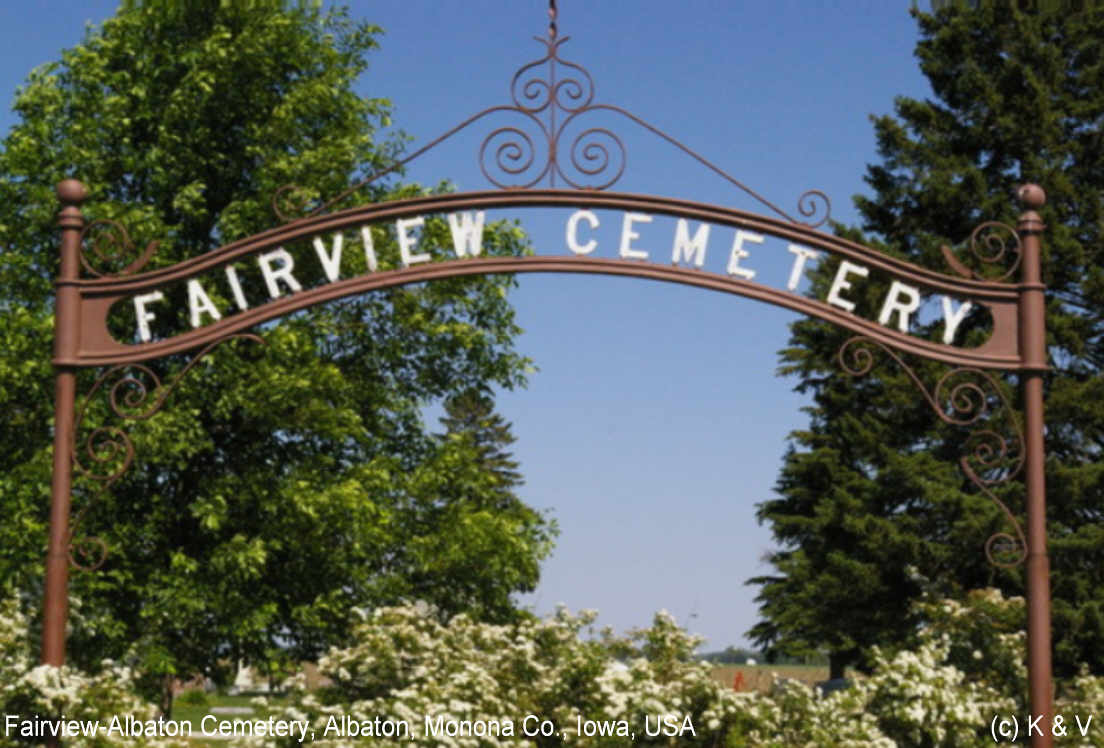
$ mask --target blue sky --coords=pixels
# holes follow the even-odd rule
[[[519,437],[514,449],[527,481],[521,497],[555,516],[563,531],[537,591],[522,600],[543,614],[559,603],[601,611],[600,622],[622,629],[645,624],[662,607],[708,639],[710,649],[740,643],[758,614],[746,578],[768,571],[759,558],[772,547],[769,531],[755,522],[755,504],[771,496],[789,431],[806,424],[793,382],[776,376],[777,351],[785,345],[793,314],[738,297],[642,280],[586,276],[524,275],[513,298],[524,333],[517,343],[539,368],[524,391],[501,393],[498,406]],[[912,54],[918,36],[906,1],[737,3],[727,1],[559,0],[559,34],[571,37],[560,54],[588,69],[596,85],[596,101],[622,107],[673,136],[789,212],[806,189],[828,193],[834,219],[855,224],[852,195],[864,192],[863,168],[878,157],[869,115],[891,112],[895,95],[930,96]],[[509,103],[509,83],[516,69],[541,55],[543,47],[531,39],[547,31],[547,4],[539,0],[384,0],[351,3],[352,16],[378,23],[386,32],[359,90],[393,101],[395,123],[419,146],[485,107]],[[60,49],[78,43],[86,22],[98,22],[113,12],[116,2],[41,0],[0,8],[0,89],[8,100],[32,67],[56,58]],[[615,189],[702,201],[762,212],[764,208],[663,141],[628,121],[610,122],[627,148],[627,169]],[[438,146],[409,167],[408,178],[430,184],[449,178],[461,190],[490,188],[478,168],[477,149],[486,127]],[[563,211],[515,211],[541,254],[564,254]],[[769,240],[755,260],[764,282],[782,285],[792,259],[781,242]],[[653,236],[657,247],[669,247],[671,234],[659,226]],[[613,257],[615,234],[598,253]],[[5,106],[4,130],[13,122]]]

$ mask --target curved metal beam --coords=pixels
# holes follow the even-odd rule
[[[533,272],[589,273],[630,276],[680,283],[744,296],[812,316],[877,340],[893,348],[945,363],[1013,370],[1021,365],[1018,343],[1018,290],[1016,286],[947,276],[882,254],[858,244],[799,225],[729,208],[669,198],[618,193],[565,190],[528,190],[515,192],[491,191],[438,195],[367,205],[333,214],[309,218],[249,237],[174,266],[132,276],[58,282],[59,286],[74,287],[81,297],[81,333],[75,356],[55,358],[55,365],[93,366],[146,361],[195,349],[216,339],[313,305],[364,292],[441,278],[479,274]],[[641,261],[568,256],[506,257],[479,257],[364,274],[282,297],[201,328],[159,341],[137,345],[120,344],[107,332],[107,318],[112,305],[128,297],[194,276],[279,245],[374,222],[468,209],[507,208],[512,207],[552,207],[633,210],[674,216],[759,232],[836,254],[908,281],[921,288],[980,303],[991,309],[994,332],[980,348],[962,349],[910,336],[855,316],[823,302],[752,282],[688,268]]]

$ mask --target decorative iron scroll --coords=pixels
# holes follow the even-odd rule
[[[160,241],[151,241],[144,250],[133,261],[121,268],[113,270],[99,270],[94,264],[118,265],[136,253],[136,248],[124,226],[119,222],[108,219],[98,219],[88,223],[80,233],[80,261],[85,270],[90,274],[98,278],[128,275],[138,272],[146,265],[158,248]],[[85,252],[86,241],[90,245],[95,259],[90,259]]]
[[[996,221],[989,221],[981,224],[974,229],[970,237],[970,251],[977,260],[985,265],[993,265],[1008,264],[1006,271],[995,277],[988,277],[973,270],[959,260],[949,246],[941,245],[941,251],[945,260],[954,271],[965,278],[995,282],[1008,281],[1018,269],[1022,258],[1021,241],[1018,232],[1012,226]],[[1012,258],[1010,264],[1007,259],[1010,254]]]
[[[126,431],[118,426],[99,426],[89,432],[80,449],[73,448],[73,464],[79,474],[99,484],[90,498],[76,515],[69,528],[69,557],[71,566],[88,572],[100,568],[106,560],[108,553],[107,545],[101,538],[93,536],[78,536],[77,531],[88,512],[100,499],[129,469],[135,457],[134,445]],[[199,351],[167,385],[163,385],[156,372],[142,364],[122,364],[111,367],[94,382],[77,413],[74,430],[76,440],[89,405],[101,390],[105,393],[110,411],[125,422],[147,420],[159,411],[168,397],[192,368],[218,345],[230,339],[245,339],[264,345],[264,340],[255,334],[237,333],[214,341]],[[88,461],[87,465],[81,461],[82,453]]]
[[[846,340],[837,353],[840,365],[851,376],[862,377],[870,372],[876,360],[876,348],[892,359],[918,388],[938,418],[946,424],[974,428],[967,440],[967,452],[959,460],[960,470],[1004,513],[1015,534],[1000,532],[993,534],[985,543],[986,556],[993,565],[1011,569],[1023,563],[1028,553],[1026,538],[1020,523],[1009,509],[992,491],[990,487],[1009,482],[1022,470],[1025,457],[1025,444],[1022,430],[1002,389],[990,373],[973,367],[957,367],[946,372],[938,381],[933,389],[929,390],[914,371],[889,347],[867,336],[856,336]],[[1010,435],[1002,435],[995,426],[990,426],[994,416],[1002,416]]]
[[[512,123],[499,125],[482,140],[478,156],[481,171],[490,182],[503,189],[528,189],[546,179],[553,188],[558,179],[575,189],[604,190],[618,181],[624,172],[628,157],[622,140],[611,130],[599,124],[586,125],[587,116],[600,111],[620,115],[670,143],[785,220],[814,229],[822,225],[830,218],[830,202],[824,191],[810,190],[798,197],[797,212],[804,220],[788,213],[670,135],[621,107],[594,102],[595,86],[588,70],[559,56],[561,47],[570,37],[556,38],[553,24],[548,38],[533,37],[546,48],[543,56],[521,67],[514,75],[510,87],[512,104],[492,107],[475,114],[394,165],[367,177],[333,198],[311,209],[304,198],[306,191],[292,184],[278,188],[272,199],[273,212],[283,223],[325,213],[360,189],[396,171],[475,122],[494,114],[515,119]]]

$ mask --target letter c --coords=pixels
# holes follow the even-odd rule
[[[597,246],[597,242],[594,238],[582,245],[578,244],[577,232],[578,224],[581,219],[585,219],[589,223],[591,230],[599,227],[599,220],[593,212],[588,210],[576,210],[569,218],[566,225],[565,237],[568,248],[577,255],[586,255],[592,253]]]

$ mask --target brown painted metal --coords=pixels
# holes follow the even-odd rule
[[[869,337],[895,349],[947,363],[1007,370],[1019,368],[1018,291],[1009,284],[965,279],[941,274],[876,252],[864,246],[798,224],[724,207],[668,198],[621,193],[562,190],[528,190],[446,194],[363,206],[337,213],[309,218],[251,237],[165,269],[124,277],[107,277],[79,281],[81,333],[75,354],[54,359],[57,365],[92,366],[144,361],[190,350],[271,319],[330,300],[371,290],[453,276],[493,273],[536,272],[595,273],[641,277],[718,290],[770,303],[824,320]],[[364,274],[277,299],[169,339],[138,345],[124,345],[111,337],[106,326],[111,306],[121,301],[287,243],[366,224],[412,216],[463,210],[512,207],[550,207],[616,209],[664,214],[759,232],[845,257],[928,290],[984,304],[992,313],[993,333],[983,346],[972,349],[958,348],[910,336],[856,316],[821,301],[748,281],[687,268],[649,262],[567,256],[547,257],[472,258]]]
[[[265,321],[330,300],[375,289],[462,275],[522,272],[600,273],[674,282],[741,295],[816,317],[859,334],[841,349],[841,361],[852,374],[864,374],[874,362],[869,347],[878,346],[912,374],[894,350],[958,365],[930,392],[912,375],[938,416],[949,423],[971,425],[981,414],[958,411],[948,416],[939,402],[960,403],[959,392],[1000,392],[991,376],[975,367],[1024,371],[1025,432],[1012,438],[1020,463],[994,480],[971,468],[970,455],[962,458],[963,471],[1005,511],[1019,537],[999,533],[986,544],[987,554],[995,538],[1012,541],[1026,558],[1028,576],[1030,693],[1033,713],[1051,713],[1051,674],[1048,561],[1046,557],[1042,427],[1042,374],[1046,367],[1044,288],[1040,281],[1038,235],[1043,225],[1034,210],[1021,215],[1015,261],[1023,272],[1020,285],[981,280],[946,250],[950,266],[964,278],[944,275],[889,257],[802,224],[717,206],[668,198],[609,192],[550,190],[500,191],[430,196],[365,206],[302,219],[165,269],[134,275],[156,249],[153,243],[121,274],[79,279],[86,229],[78,207],[85,195],[84,185],[69,179],[59,186],[62,264],[57,284],[57,335],[53,362],[58,367],[53,491],[46,587],[42,662],[58,665],[63,663],[71,537],[69,522],[74,436],[75,374],[80,367],[108,365],[114,367],[96,382],[98,388],[112,372],[156,358],[206,347],[197,359],[218,342]],[[537,206],[634,210],[679,217],[760,232],[854,260],[925,289],[986,305],[993,316],[993,334],[982,348],[961,349],[905,335],[816,300],[759,284],[688,268],[646,262],[586,257],[479,257],[364,274],[277,299],[168,340],[124,346],[109,335],[106,322],[112,304],[290,242],[367,224],[413,216],[475,209]],[[1014,476],[1022,463],[1028,490],[1026,538],[1011,512],[986,487]],[[978,252],[976,231],[970,246],[983,262],[1000,261],[1007,247],[988,255]],[[1023,191],[1027,205],[1042,206],[1041,190],[1030,186]],[[943,391],[948,378],[964,373],[976,379]],[[116,249],[134,250],[125,232],[112,241]],[[993,449],[1004,457],[1008,442],[1001,436]],[[158,396],[153,411],[164,401],[165,391]]]
[[[1032,735],[1032,746],[1051,746],[1053,742],[1049,729],[1053,712],[1049,561],[1047,552],[1046,515],[1043,374],[1047,367],[1045,308],[1045,288],[1041,276],[1040,235],[1045,227],[1037,211],[1045,202],[1045,193],[1037,185],[1025,185],[1018,194],[1028,210],[1021,215],[1017,227],[1022,237],[1023,251],[1021,283],[1021,339],[1026,456],[1025,471],[1028,556],[1026,563],[1027,578],[1029,703],[1033,715],[1043,715],[1040,723],[1048,728],[1043,735]]]
[[[985,543],[985,554],[992,564],[1007,568],[1020,566],[1028,556],[1028,545],[1024,531],[1014,513],[991,490],[993,486],[1009,482],[1021,473],[1026,457],[1024,433],[1012,414],[1012,407],[995,378],[989,372],[973,367],[960,367],[946,371],[930,390],[911,366],[887,346],[866,336],[856,336],[846,341],[839,349],[838,358],[841,368],[852,376],[865,376],[873,369],[878,353],[890,358],[908,377],[920,392],[938,419],[949,425],[970,428],[971,433],[965,442],[969,450],[959,458],[959,467],[967,478],[1002,511],[1014,533],[996,532]]]
[[[152,391],[128,374],[110,387],[105,382],[131,366],[153,375],[141,362],[202,348],[183,373],[219,342],[231,337],[259,338],[241,332],[268,320],[330,300],[375,289],[462,275],[527,272],[602,273],[681,283],[741,295],[812,316],[858,333],[840,349],[840,364],[854,376],[869,372],[878,347],[903,367],[944,422],[971,427],[984,413],[987,387],[1011,411],[992,376],[976,367],[1023,372],[1025,427],[1008,438],[989,430],[977,431],[987,442],[959,462],[967,476],[1004,509],[1019,537],[997,533],[986,545],[987,554],[996,538],[1017,544],[1026,562],[1028,595],[1028,667],[1031,710],[1048,725],[1052,713],[1049,568],[1046,545],[1042,374],[1046,370],[1045,287],[1041,284],[1039,238],[1043,225],[1036,211],[1046,199],[1039,187],[1027,184],[1019,193],[1027,209],[1015,229],[991,222],[977,227],[969,246],[985,264],[1003,261],[1009,244],[981,234],[990,229],[1011,231],[1016,261],[999,280],[1006,280],[1020,265],[1020,285],[983,280],[945,247],[946,262],[963,278],[950,277],[876,253],[865,247],[813,230],[830,219],[830,202],[824,193],[813,189],[798,197],[798,219],[663,131],[623,108],[594,102],[594,81],[584,68],[559,56],[567,37],[558,37],[556,0],[549,0],[549,23],[544,56],[517,69],[510,86],[512,103],[481,110],[391,167],[366,178],[294,221],[281,211],[280,202],[305,192],[289,184],[273,196],[273,210],[287,224],[166,269],[138,274],[157,249],[154,241],[120,272],[100,273],[87,260],[82,247],[87,241],[100,256],[134,252],[124,227],[108,220],[85,225],[79,207],[88,193],[76,179],[60,183],[61,268],[57,281],[55,363],[56,377],[54,460],[45,589],[42,662],[63,665],[71,551],[70,507],[73,465],[88,473],[74,456],[76,371],[82,367],[111,366],[92,388],[110,392],[112,410],[121,418],[146,418],[158,409],[178,379],[163,389],[156,377],[153,407],[144,407]],[[464,209],[526,206],[581,207],[646,211],[752,230],[838,254],[928,290],[985,305],[993,316],[990,340],[977,349],[963,349],[911,337],[847,313],[825,303],[744,280],[657,263],[582,257],[474,258],[361,275],[281,298],[171,339],[127,346],[111,338],[106,323],[112,304],[285,243],[369,223]],[[619,181],[625,167],[625,148],[615,132],[594,125],[563,144],[569,126],[594,111],[622,116],[677,148],[779,216],[771,218],[714,205],[657,197],[602,191]],[[496,114],[516,115],[532,132],[513,125],[500,126],[485,137],[479,149],[480,167],[488,180],[506,191],[430,196],[329,212],[337,205],[475,123]],[[1010,479],[1023,467],[1027,492],[1027,538],[1011,513],[987,487]],[[930,392],[895,351],[956,365]],[[125,465],[105,476],[91,476],[109,487],[134,457],[128,436],[120,429],[97,429],[114,439],[111,449],[125,450]],[[1012,469],[988,476],[973,467],[991,468],[993,452],[1006,459],[1010,442],[1019,452]],[[134,412],[118,408],[117,387],[136,385],[140,392]],[[530,190],[546,177],[553,188],[557,177],[577,190]],[[1032,735],[1032,745],[1051,746],[1050,735]],[[79,279],[81,264],[97,279]],[[544,160],[538,159],[537,143],[544,147]]]
[[[322,215],[387,175],[401,171],[404,166],[469,127],[488,118],[509,117],[513,123],[499,125],[485,136],[478,150],[478,164],[487,181],[505,190],[529,189],[546,179],[554,189],[557,179],[579,190],[604,190],[617,182],[623,174],[628,158],[622,141],[616,133],[598,123],[571,136],[573,126],[584,127],[588,114],[603,113],[624,118],[670,144],[779,217],[789,222],[815,228],[829,221],[831,205],[825,192],[809,189],[797,199],[798,218],[737,179],[733,175],[661,129],[622,107],[595,102],[596,88],[592,77],[583,66],[560,57],[560,49],[571,37],[557,37],[555,6],[550,8],[549,36],[534,39],[545,47],[543,56],[520,67],[510,82],[510,104],[491,107],[474,114],[393,165],[372,174],[311,210],[300,196],[308,192],[295,185],[285,185],[274,193],[272,204],[275,215],[284,221]],[[283,211],[285,202],[292,213]]]
[[[65,658],[65,642],[68,607],[69,537],[76,375],[75,368],[59,364],[56,379],[53,469],[44,597],[42,663],[61,667]],[[56,285],[55,342],[54,351],[55,359],[68,359],[74,357],[78,343],[80,297],[76,284],[80,268],[80,236],[84,223],[79,206],[87,198],[87,189],[77,180],[65,180],[58,185],[57,194],[63,205],[58,223],[61,229],[60,270]]]

